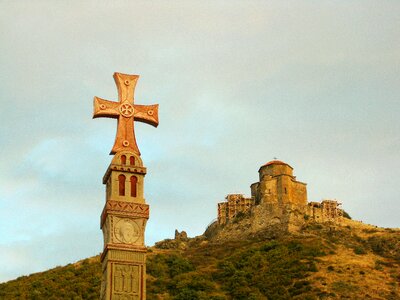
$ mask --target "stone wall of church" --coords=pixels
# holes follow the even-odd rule
[[[296,179],[293,175],[293,169],[288,165],[280,162],[276,164],[271,163],[261,167],[259,171],[259,175],[260,181],[251,185],[251,194],[254,198],[256,204],[269,203],[275,203],[279,205],[291,204],[298,205],[307,205],[307,195],[306,184],[298,181]]]

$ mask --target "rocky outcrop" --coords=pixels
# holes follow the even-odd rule
[[[175,233],[175,240],[187,240],[188,238],[187,233],[184,231],[179,232],[176,228]]]

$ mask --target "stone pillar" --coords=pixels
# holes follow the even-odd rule
[[[146,170],[139,155],[133,152],[126,151],[117,153],[114,157],[103,178],[103,182],[106,186],[106,202],[102,213],[100,222],[104,240],[104,249],[101,256],[102,270],[102,279],[100,299],[125,300],[131,299],[140,300],[146,299],[146,251],[144,237],[146,223],[149,217],[149,206],[145,204],[144,193],[144,178]]]
[[[101,299],[115,299],[146,299],[145,274],[145,258],[146,250],[144,242],[145,227],[149,216],[149,207],[145,203],[143,194],[144,180],[146,169],[143,165],[136,141],[134,129],[134,120],[158,127],[158,104],[152,105],[138,105],[134,103],[134,92],[139,75],[122,74],[117,72],[113,75],[118,91],[118,102],[106,100],[95,96],[93,118],[100,118],[104,117],[118,119],[117,133],[113,147],[110,154],[115,154],[113,159],[103,178],[103,182],[106,186],[106,203],[101,216],[101,227],[104,237],[104,248],[101,258],[103,273],[101,292]]]

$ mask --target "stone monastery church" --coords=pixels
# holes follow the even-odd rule
[[[273,223],[282,223],[280,222],[292,223],[289,219],[293,217],[290,212],[296,211],[298,216],[300,214],[305,218],[309,218],[317,222],[340,222],[343,215],[343,211],[340,207],[341,204],[334,200],[324,200],[321,202],[308,202],[307,197],[307,184],[297,180],[293,173],[293,168],[287,163],[277,160],[272,160],[259,168],[259,182],[251,184],[251,197],[247,198],[240,194],[230,194],[226,196],[226,201],[218,203],[218,224],[222,225],[227,223],[241,213],[256,212],[260,212]]]

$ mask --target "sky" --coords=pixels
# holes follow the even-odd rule
[[[92,119],[94,95],[111,101],[118,99],[113,72],[140,75],[135,94],[136,104],[160,104],[158,129],[140,122],[135,123],[137,141],[148,173],[145,178],[145,198],[150,207],[150,217],[146,231],[146,244],[173,237],[175,229],[187,231],[190,237],[202,234],[209,223],[216,218],[218,204],[229,193],[250,194],[250,184],[258,180],[258,167],[276,157],[290,164],[298,180],[308,183],[308,200],[337,199],[354,219],[384,227],[400,227],[400,1],[392,1],[148,1],[0,1],[0,282],[63,265],[101,253],[103,244],[99,220],[105,201],[105,191],[102,178],[112,158],[109,153],[113,144],[117,125],[114,119]]]

